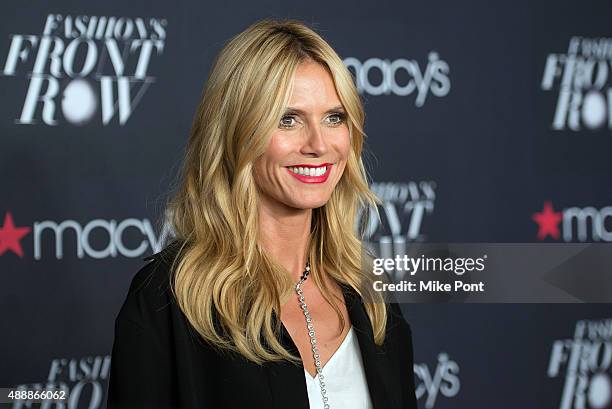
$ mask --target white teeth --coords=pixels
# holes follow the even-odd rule
[[[289,167],[290,170],[294,173],[306,176],[319,176],[323,175],[327,171],[327,167],[323,165],[323,167],[314,168],[294,167]]]

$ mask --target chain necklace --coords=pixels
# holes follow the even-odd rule
[[[299,280],[295,287],[299,302],[305,316],[311,345],[317,375],[319,382],[324,409],[330,409],[328,402],[327,392],[325,388],[324,376],[322,370],[315,332],[310,313],[306,304],[301,286],[306,280],[310,272],[310,264],[308,259],[305,270]]]

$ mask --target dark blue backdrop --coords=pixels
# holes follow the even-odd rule
[[[90,1],[3,2],[0,31],[0,173],[0,387],[63,381],[76,397],[69,407],[103,407],[115,316],[143,257],[161,248],[164,237],[161,209],[177,169],[203,83],[213,58],[227,39],[262,17],[293,17],[308,22],[332,44],[355,75],[366,106],[367,160],[377,194],[385,201],[383,224],[372,229],[369,239],[378,251],[393,253],[402,242],[418,241],[491,242],[575,242],[612,241],[612,161],[612,6],[606,1],[401,2],[245,1],[232,4],[179,1]],[[413,327],[418,401],[421,408],[547,407],[578,408],[611,407],[612,313],[609,305],[496,305],[404,305],[404,314]]]

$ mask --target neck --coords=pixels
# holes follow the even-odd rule
[[[273,204],[268,200],[262,197],[260,208],[258,213],[260,230],[259,235],[259,243],[274,260],[286,268],[294,281],[298,281],[306,266],[308,243],[309,245],[312,214],[312,209],[298,209],[289,207],[277,202]]]

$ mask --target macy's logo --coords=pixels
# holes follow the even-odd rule
[[[612,242],[612,229],[608,229],[606,222],[609,216],[612,220],[612,206],[608,206],[598,209],[589,206],[584,208],[574,207],[564,209],[560,211],[555,211],[551,201],[546,201],[543,206],[542,210],[533,214],[531,219],[538,224],[537,238],[544,241],[549,235],[552,239],[559,240],[561,236],[565,242],[579,241],[578,242],[596,241]]]
[[[34,222],[33,227],[22,227],[16,226],[12,213],[7,211],[5,214],[3,223],[0,227],[0,257],[9,251],[22,259],[25,255],[22,241],[32,232],[34,260],[39,260],[43,259],[43,250],[49,247],[44,245],[49,241],[55,244],[54,258],[62,259],[68,251],[64,246],[65,236],[70,235],[69,242],[72,247],[68,249],[79,258],[89,257],[99,259],[121,256],[133,258],[140,257],[151,249],[155,252],[159,251],[170,231],[165,225],[161,234],[158,238],[150,221],[146,219],[127,218],[121,221],[114,220],[94,219],[83,225],[74,220],[66,220],[59,222],[48,220]],[[126,233],[134,238],[134,232],[143,236],[136,244],[128,245],[124,239]],[[100,248],[94,248],[91,241],[95,234],[97,243],[102,240],[106,244]],[[46,255],[52,255],[54,251],[48,251]]]

